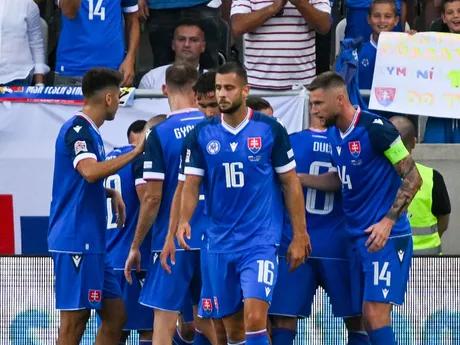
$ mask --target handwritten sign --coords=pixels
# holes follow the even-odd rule
[[[407,114],[449,118],[460,118],[460,35],[445,33],[418,33],[412,36],[404,33],[385,32],[380,35],[378,45],[369,109],[382,110]]]
[[[11,102],[34,103],[63,104],[61,105],[81,105],[84,103],[82,90],[81,87],[60,86],[58,87],[54,86],[34,87],[36,86],[22,87],[0,87],[0,102]],[[134,100],[135,88],[131,87],[120,88],[120,107],[131,107]]]

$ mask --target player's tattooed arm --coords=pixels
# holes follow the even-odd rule
[[[408,155],[393,165],[395,169],[402,179],[401,185],[397,193],[396,198],[391,208],[387,214],[386,217],[394,221],[396,221],[408,207],[422,184],[422,179],[411,155]]]

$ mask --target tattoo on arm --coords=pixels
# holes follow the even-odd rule
[[[406,210],[422,184],[422,180],[411,154],[406,157],[394,164],[395,169],[402,178],[403,179],[400,187],[397,193],[396,198],[391,208],[387,214],[386,217],[395,221],[400,217],[402,213]]]

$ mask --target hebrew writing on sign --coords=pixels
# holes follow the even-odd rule
[[[460,118],[460,35],[444,33],[419,33],[412,35],[401,33],[385,32],[380,35],[378,44],[376,61],[369,108],[374,109],[407,114],[449,118]]]

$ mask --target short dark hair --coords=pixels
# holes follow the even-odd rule
[[[166,86],[170,89],[179,90],[184,88],[188,86],[193,87],[195,84],[199,76],[197,69],[187,64],[173,64],[167,68],[166,73]]]
[[[216,73],[214,70],[210,70],[200,75],[196,83],[193,87],[194,92],[201,95],[206,95],[209,93],[214,93],[215,91],[215,85]]]
[[[144,130],[145,124],[146,126],[147,121],[143,120],[136,120],[128,127],[127,134],[128,140],[129,138],[129,137],[132,132],[135,133],[140,133]]]
[[[228,62],[218,67],[217,72],[217,74],[227,74],[234,73],[239,77],[247,84],[248,82],[247,73],[243,66],[240,63],[231,61],[233,62]]]
[[[413,149],[414,143],[413,138],[417,137],[417,133],[414,125],[410,119],[404,116],[399,115],[395,115],[389,119],[392,124],[396,127],[400,134],[402,140],[407,149]]]
[[[246,105],[250,108],[254,110],[259,111],[269,108],[272,108],[271,104],[265,99],[261,97],[257,96],[248,96],[246,100]]]
[[[338,74],[334,72],[328,71],[323,73],[322,73],[315,78],[310,85],[307,86],[307,90],[311,92],[312,91],[319,89],[325,89],[325,90],[338,87],[346,87],[346,84],[343,78]]]
[[[191,18],[184,18],[180,20],[179,21],[174,30],[174,36],[177,29],[178,28],[182,26],[195,26],[199,28],[203,33],[205,37],[205,41],[206,39],[206,31],[205,31],[201,22],[195,19]]]
[[[93,96],[98,92],[108,87],[120,87],[123,77],[121,73],[115,70],[103,67],[96,67],[88,70],[85,74],[82,81],[82,90],[84,98],[89,98]]]
[[[460,1],[460,0],[443,0],[442,3],[442,13],[445,13],[445,5],[448,3],[452,3],[458,1]]]
[[[370,7],[368,11],[369,15],[371,15],[374,7],[375,5],[384,4],[388,4],[392,6],[394,14],[396,17],[398,16],[397,7],[395,0],[373,0]]]

